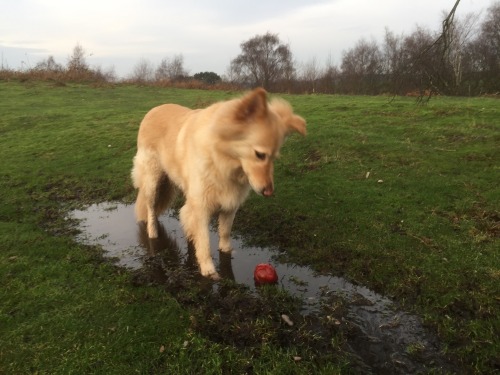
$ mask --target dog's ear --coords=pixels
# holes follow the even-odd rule
[[[291,118],[286,122],[287,128],[288,126],[288,132],[286,133],[297,132],[303,136],[307,135],[306,134],[306,121],[300,116],[293,114],[292,114]]]
[[[235,119],[240,122],[245,122],[253,119],[262,118],[266,117],[268,115],[267,96],[266,91],[262,88],[257,88],[252,91],[242,98],[236,109],[235,115]]]
[[[296,132],[304,136],[306,135],[306,121],[300,116],[294,114],[290,104],[283,100],[279,99],[273,99],[270,104],[271,110],[279,116],[281,120],[285,127],[285,134],[288,135],[291,133]]]

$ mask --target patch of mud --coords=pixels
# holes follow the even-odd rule
[[[358,368],[364,372],[403,374],[425,373],[429,371],[447,372],[452,369],[440,353],[438,342],[424,327],[418,317],[399,310],[391,300],[362,286],[355,285],[343,278],[317,274],[307,267],[281,263],[276,260],[277,251],[269,248],[245,247],[241,238],[233,238],[234,251],[230,255],[217,252],[218,236],[213,230],[211,236],[212,254],[222,277],[247,287],[254,295],[260,291],[254,286],[253,275],[254,267],[259,263],[267,262],[273,264],[279,276],[279,286],[292,296],[302,300],[301,315],[310,325],[323,332],[337,328],[343,328],[347,348],[357,357]],[[102,246],[106,255],[115,259],[118,265],[134,270],[147,270],[149,277],[164,283],[172,282],[171,273],[176,269],[191,269],[191,276],[196,274],[196,264],[178,220],[172,212],[161,217],[159,238],[154,240],[148,239],[144,224],[137,224],[134,219],[133,206],[119,203],[104,203],[90,206],[85,210],[72,211],[70,217],[79,220],[81,232],[76,239],[80,242]],[[216,289],[224,287],[224,282],[209,286]]]

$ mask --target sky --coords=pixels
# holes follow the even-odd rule
[[[85,50],[87,63],[92,67],[99,67],[104,70],[113,69],[120,78],[131,74],[135,65],[144,58],[155,66],[163,59],[182,54],[186,70],[191,74],[204,71],[213,71],[221,76],[225,74],[230,63],[241,51],[240,44],[252,37],[270,32],[278,35],[282,42],[289,44],[297,65],[315,60],[321,66],[328,60],[339,65],[343,52],[353,47],[361,39],[382,43],[386,27],[397,35],[411,33],[419,26],[439,31],[443,12],[449,13],[456,0],[215,0],[31,0],[0,0],[0,67],[21,70],[33,67],[38,62],[52,55],[59,64],[65,65],[77,43]],[[461,0],[455,15],[462,17],[471,12],[484,14],[494,0]]]

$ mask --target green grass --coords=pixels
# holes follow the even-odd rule
[[[469,372],[484,373],[498,371],[500,270],[499,249],[500,114],[498,100],[487,98],[434,98],[426,105],[418,105],[410,98],[319,96],[285,96],[308,122],[308,137],[290,137],[276,166],[276,197],[267,200],[253,195],[236,218],[236,230],[250,235],[251,242],[282,247],[291,261],[310,265],[319,271],[337,273],[394,298],[407,309],[420,314],[431,329],[438,333],[448,353]],[[301,350],[300,346],[283,347],[272,342],[247,351],[216,341],[191,323],[197,310],[155,285],[134,285],[129,274],[101,260],[98,250],[74,243],[72,230],[64,218],[66,210],[88,203],[113,200],[133,201],[134,195],[129,176],[139,122],[149,108],[168,101],[199,108],[214,101],[231,97],[235,93],[126,86],[96,88],[80,85],[61,86],[26,82],[0,82],[0,286],[0,373],[243,373],[251,368],[254,373],[349,373],[348,358],[336,355],[334,360],[292,362],[291,357]]]
[[[271,206],[254,197],[245,207],[243,229],[257,241],[274,241],[287,251],[288,257],[297,262],[311,264],[319,270],[341,274],[395,298],[408,308],[421,314],[445,342],[449,351],[478,371],[497,367],[499,317],[500,273],[499,246],[500,224],[500,155],[498,149],[500,142],[500,115],[498,100],[478,98],[436,98],[427,105],[418,107],[413,100],[370,97],[299,96],[290,98],[296,109],[308,119],[309,133],[307,140],[293,139],[283,151],[283,159],[277,168],[277,195]],[[273,217],[279,218],[272,227],[268,227]]]

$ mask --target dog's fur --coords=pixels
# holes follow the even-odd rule
[[[210,253],[209,236],[209,222],[212,215],[218,213],[219,231],[219,249],[223,252],[231,252],[230,233],[236,212],[247,196],[251,188],[257,193],[264,196],[271,196],[274,190],[273,175],[274,162],[285,139],[290,133],[295,132],[306,135],[306,124],[304,119],[294,113],[287,102],[277,99],[268,103],[265,89],[258,88],[239,99],[216,103],[204,109],[194,110],[174,104],[166,104],[154,108],[143,118],[138,135],[137,150],[132,171],[133,184],[138,190],[136,205],[136,219],[147,223],[147,233],[150,238],[156,238],[158,234],[157,218],[172,202],[177,187],[184,193],[185,203],[180,212],[180,219],[187,238],[193,243],[201,274],[213,278],[219,278]]]

